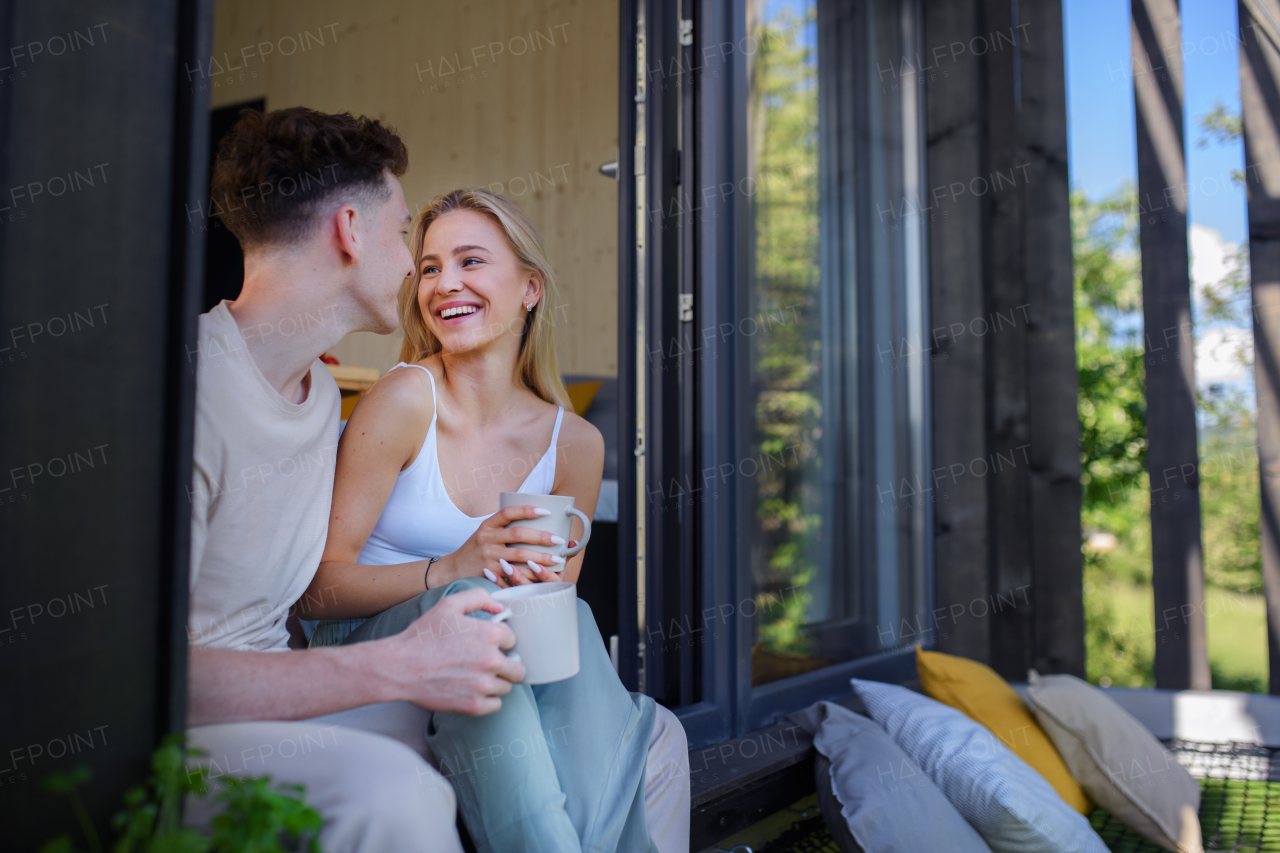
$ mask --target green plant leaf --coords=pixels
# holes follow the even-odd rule
[[[65,773],[52,773],[43,780],[42,787],[51,793],[66,794],[91,780],[92,776],[91,768],[84,766],[79,766]]]
[[[152,773],[145,786],[132,788],[123,795],[124,808],[111,822],[118,836],[110,849],[115,853],[277,853],[301,849],[320,853],[318,840],[323,818],[302,801],[302,785],[273,785],[268,777],[242,779],[222,778],[222,789],[215,795],[223,810],[213,818],[211,836],[180,825],[184,795],[207,793],[207,771],[190,766],[192,758],[204,753],[186,749],[181,734],[166,737],[152,755]],[[90,779],[89,769],[81,767],[67,773],[52,775],[43,782],[46,790],[68,796],[93,852],[102,849],[76,790]],[[70,836],[61,836],[48,842],[40,853],[77,853]]]
[[[40,849],[40,853],[75,853],[75,849],[69,836],[60,836],[48,842]]]

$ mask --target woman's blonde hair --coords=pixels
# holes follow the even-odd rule
[[[440,341],[430,330],[419,306],[417,296],[422,274],[421,264],[424,238],[431,224],[444,215],[457,210],[471,210],[487,216],[501,228],[522,267],[527,271],[536,273],[542,281],[543,292],[539,302],[525,316],[517,365],[521,379],[530,390],[546,402],[567,407],[570,403],[558,370],[551,314],[559,305],[559,296],[554,277],[540,236],[524,212],[509,200],[482,188],[456,190],[437,196],[417,215],[412,246],[415,267],[413,276],[402,286],[399,296],[399,314],[404,336],[400,357],[402,362],[413,363],[441,351]]]

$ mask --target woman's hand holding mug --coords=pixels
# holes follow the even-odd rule
[[[521,550],[544,553],[556,562],[556,571],[563,571],[564,560],[582,552],[591,536],[591,519],[583,512],[575,507],[575,497],[567,495],[506,492],[499,492],[499,504],[502,509],[527,506],[542,510],[537,518],[519,526]],[[538,580],[559,580],[559,577],[546,577],[547,572],[539,571],[541,563],[545,564],[545,557],[536,561],[530,559],[526,565],[539,574]],[[582,541],[565,542],[572,537],[574,518],[583,525]],[[504,571],[510,566],[504,561]],[[549,533],[550,539],[544,538]]]
[[[535,506],[520,505],[505,507],[485,520],[459,550],[436,561],[427,574],[426,587],[434,588],[464,577],[482,576],[504,588],[529,583],[559,581],[564,565],[564,557],[533,549],[507,546],[525,544],[539,544],[550,548],[567,544],[562,538],[549,532],[519,526],[507,527],[511,522],[546,517],[551,511]]]

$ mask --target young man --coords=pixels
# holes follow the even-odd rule
[[[479,610],[497,614],[503,607],[481,589],[445,597],[403,633],[385,639],[332,648],[289,652],[288,612],[308,587],[325,546],[339,429],[339,391],[318,357],[352,331],[393,332],[397,326],[396,294],[414,265],[405,241],[411,219],[397,178],[408,167],[405,146],[391,130],[370,119],[293,108],[265,114],[247,111],[225,140],[215,168],[212,192],[215,209],[245,249],[245,281],[241,295],[200,317],[192,526],[189,705],[190,742],[207,753],[211,775],[271,775],[276,782],[306,785],[306,798],[326,819],[320,843],[326,851],[459,851],[453,788],[425,759],[428,711],[491,714],[525,671],[501,652],[515,645],[510,628],[466,615]],[[668,711],[650,742],[644,797],[651,837],[660,853],[688,849],[688,780],[684,733]],[[210,802],[190,802],[186,819],[197,824],[208,819]]]

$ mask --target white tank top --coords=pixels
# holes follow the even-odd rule
[[[429,376],[433,397],[433,414],[426,436],[414,462],[401,472],[378,522],[359,556],[358,563],[365,565],[391,565],[451,554],[460,548],[488,516],[472,517],[461,511],[450,498],[445,487],[438,459],[436,391],[434,377],[426,367],[402,363],[393,368],[413,367],[423,370]],[[518,492],[533,494],[550,494],[554,484],[558,436],[565,408],[559,407],[550,446],[535,463],[519,460],[511,463],[516,466],[533,464]]]

